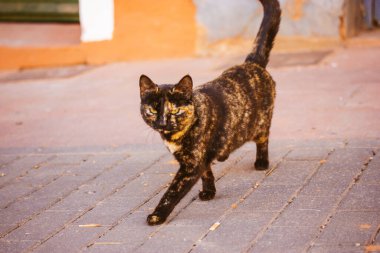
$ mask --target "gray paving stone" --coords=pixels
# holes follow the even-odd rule
[[[5,174],[5,176],[1,177],[0,178],[0,187],[2,187],[6,184],[9,183],[15,178],[36,166],[40,165],[42,163],[47,161],[53,157],[52,155],[33,155],[29,156],[25,156],[7,165],[2,167],[0,172]]]
[[[318,227],[323,224],[323,221],[327,218],[328,214],[328,210],[298,210],[291,207],[285,210],[276,220],[273,224],[273,226],[289,226],[287,227],[293,226],[298,227],[303,226]]]
[[[43,197],[39,197],[37,198],[31,198],[33,199],[27,198],[23,199],[23,201],[18,202],[12,205],[8,208],[2,210],[0,214],[0,218],[4,223],[8,224],[12,224],[16,225],[17,224],[25,221],[29,219],[29,217],[39,211],[48,206],[53,201],[55,201],[55,199],[47,198]]]
[[[66,173],[68,173],[78,175],[85,175],[89,174],[93,175],[97,172],[100,172],[110,167],[115,164],[131,157],[126,153],[104,153],[106,154],[100,153],[102,154],[95,154],[87,158],[86,162],[81,164],[81,166],[66,166],[65,174]]]
[[[119,218],[130,213],[135,207],[141,204],[144,200],[140,198],[136,197],[117,198],[111,197],[106,200],[99,203],[91,210],[72,223],[75,225],[88,224],[101,224],[106,226],[110,226],[116,222]]]
[[[378,211],[374,212],[358,211],[340,211],[333,216],[331,221],[322,232],[315,244],[318,245],[332,245],[339,246],[337,245],[355,246],[355,244],[366,245],[372,234],[376,231],[377,227],[380,223],[380,216]]]
[[[321,197],[336,198],[342,194],[348,186],[351,180],[341,181],[337,179],[333,178],[332,180],[321,181],[317,181],[312,178],[310,182],[303,188],[299,194],[300,196]]]
[[[4,237],[4,239],[12,241],[23,240],[43,240],[47,234],[51,234],[61,227],[65,225],[65,222],[76,214],[75,212],[54,212],[48,211],[50,212],[45,212],[38,216],[34,219],[24,225],[13,231],[11,233]]]
[[[29,205],[37,207],[34,202],[43,201],[48,208],[49,204],[47,203],[53,203],[55,202],[80,185],[85,178],[79,178],[74,176],[66,175],[58,178],[49,184],[28,196],[17,202],[11,205],[9,208],[14,209],[19,209],[24,206]],[[43,207],[42,202],[38,206]]]
[[[77,251],[83,246],[83,242],[88,241],[97,236],[105,227],[80,227],[76,225],[72,225],[67,227],[59,233],[35,249],[33,252],[40,252],[40,253],[44,252],[48,253],[55,252],[70,252]]]
[[[14,201],[18,198],[27,194],[36,189],[36,186],[32,186],[23,184],[22,183],[18,184],[13,183],[13,184],[6,185],[6,186],[0,189],[0,200],[1,198],[0,208],[4,208]]]
[[[38,252],[41,246],[41,252],[45,252],[52,248],[55,243],[62,237],[67,238],[76,237],[78,230],[72,228],[83,224],[94,223],[101,224],[103,227],[96,229],[96,233],[88,232],[85,236],[76,239],[75,246],[77,249],[84,247],[89,243],[94,240],[106,230],[108,226],[116,222],[122,217],[128,214],[137,206],[143,204],[149,194],[143,194],[149,185],[145,185],[146,179],[145,174],[149,177],[153,176],[153,174],[145,173],[130,182],[140,181],[139,187],[134,189],[136,198],[128,198],[128,202],[120,203],[120,196],[115,195],[116,197],[107,198],[98,203],[96,206],[82,216],[71,225],[69,229],[64,229],[46,242],[38,248]],[[128,177],[124,178],[119,176],[127,173],[123,173],[125,166],[124,164],[120,164],[103,175],[103,174],[94,181],[96,187],[92,189],[102,189],[101,194],[105,197],[115,189],[118,185],[124,187],[123,182],[128,181]],[[163,164],[166,166],[177,166],[175,165],[168,165],[166,157],[148,169],[153,171]],[[156,174],[155,178],[165,176],[167,180],[172,178],[167,174]],[[58,205],[52,209],[62,210],[62,205]],[[154,188],[149,188],[151,192],[150,195],[158,189]],[[128,172],[133,174],[137,170],[132,170]],[[153,160],[151,161],[157,160],[157,155]],[[71,203],[69,202],[65,207],[67,207]],[[160,187],[163,182],[161,182]]]
[[[120,197],[135,197],[138,193],[139,197],[148,196],[155,190],[171,182],[174,177],[174,173],[168,173],[152,174],[149,169],[148,171],[135,180],[134,180],[129,183],[115,194],[115,196]],[[177,165],[170,165],[170,167],[173,167],[173,171],[177,169]]]
[[[2,236],[13,230],[15,227],[15,225],[13,224],[6,224],[7,220],[2,220],[1,222],[5,224],[0,224],[0,235]],[[0,218],[2,218],[1,215]]]
[[[359,174],[364,164],[371,155],[371,151],[369,149],[354,148],[350,149],[338,149],[331,154],[326,163],[323,164],[312,178],[308,184],[304,187],[299,195],[322,196],[336,196],[342,194],[349,184],[353,181],[355,176]]]
[[[134,252],[145,253],[156,253],[158,249],[163,252],[188,252],[191,248],[193,244],[199,237],[204,231],[204,227],[194,225],[182,226],[176,226],[171,224],[167,226],[151,239],[146,241],[142,247],[137,248]]]
[[[275,227],[273,226],[268,229],[265,233],[253,246],[248,252],[255,253],[260,253],[287,252],[301,252],[307,247],[308,241],[312,239],[315,234],[318,230],[318,228],[310,226],[310,227],[305,226],[299,227],[294,226],[288,227],[283,227],[279,226]]]
[[[234,212],[221,222],[220,226],[213,231],[208,233],[206,237],[201,240],[196,242],[196,245],[191,252],[218,252],[220,253],[239,252],[243,249],[248,247],[250,242],[255,238],[260,231],[276,214],[272,212]]]
[[[239,205],[238,208],[239,211],[279,211],[287,204],[290,199],[291,201],[291,196],[296,192],[299,186],[274,185],[269,185],[265,186],[261,186],[258,188]]]
[[[4,200],[1,205],[3,207],[7,206],[11,202],[16,200],[16,199],[29,194],[42,188],[55,180],[64,174],[69,174],[78,175],[71,172],[74,166],[79,167],[83,166],[86,162],[83,162],[83,157],[88,157],[88,155],[75,155],[74,158],[70,155],[71,156],[66,156],[62,159],[60,156],[56,158],[55,162],[53,161],[50,163],[46,163],[38,167],[30,169],[27,174],[21,177],[15,179],[13,183],[7,185],[0,190],[0,195],[4,196]],[[72,163],[65,161],[69,159],[73,159]],[[60,178],[58,182],[54,182],[55,185],[59,184]],[[79,180],[79,177],[73,178],[73,180],[75,179]],[[49,191],[50,193],[54,193],[54,191]],[[52,168],[48,167],[50,166],[55,166]],[[44,193],[39,193],[40,196]],[[69,187],[66,184],[65,187]]]
[[[339,207],[339,210],[349,210],[353,211],[358,210],[366,210],[379,211],[380,214],[380,185],[368,185],[356,184],[350,191],[346,197],[343,200]]]
[[[325,169],[331,171],[335,168],[336,170],[341,169],[348,171],[354,169],[361,169],[363,165],[372,155],[372,149],[368,148],[339,148],[335,149],[328,159],[328,161],[320,169]]]
[[[0,172],[3,167],[5,167],[5,165],[13,161],[22,157],[24,155],[12,154],[0,154]]]
[[[380,183],[380,154],[377,154],[369,164],[365,171],[363,173],[361,177],[358,182],[358,184],[375,185],[379,185]]]
[[[91,154],[85,153],[74,153],[72,154],[56,154],[54,158],[50,161],[44,164],[43,167],[48,169],[51,168],[61,167],[68,166],[78,166],[86,162],[90,159]]]
[[[33,215],[44,210],[60,200],[63,197],[69,193],[74,190],[86,180],[90,179],[97,171],[95,170],[91,173],[85,173],[85,175],[82,175],[70,173],[64,175],[58,178],[50,184],[45,187],[40,189],[32,194],[12,204],[9,208],[5,209],[0,213],[0,217],[3,217],[6,222],[14,225],[18,223],[27,221],[31,215]],[[61,159],[59,163],[66,160],[69,157],[65,157],[65,159]],[[38,216],[36,221],[38,224],[39,216]],[[83,161],[76,161],[83,163]]]
[[[292,161],[284,160],[279,166],[263,183],[263,185],[303,185],[306,178],[313,173],[319,164],[314,161]]]
[[[334,246],[324,245],[320,246],[316,245],[317,246],[314,246],[307,252],[312,253],[361,253],[365,252],[365,248],[362,246],[348,246],[344,245],[340,246]]]
[[[287,155],[286,160],[314,160],[319,161],[325,159],[329,153],[330,152],[332,151],[332,148],[321,148],[307,147],[305,148],[296,148],[294,149]]]
[[[18,240],[14,241],[10,241],[2,239],[0,239],[0,246],[1,252],[8,253],[19,253],[23,251],[23,249],[27,248],[32,245],[38,242],[39,241],[33,241],[28,240],[26,241]]]
[[[103,173],[90,182],[88,182],[84,185],[61,201],[51,209],[54,210],[85,210],[88,206],[97,202],[101,200],[114,191],[117,187],[121,187],[123,183],[133,179],[134,177],[139,176],[140,171],[142,171],[147,165],[143,163],[139,165],[138,163],[142,157],[139,155],[137,159],[132,156],[114,167],[109,169],[106,173]],[[153,156],[148,160],[144,161],[152,163],[160,157],[160,154],[156,154],[153,158]],[[135,168],[130,170],[128,168],[133,166]]]
[[[95,244],[85,250],[87,252],[100,252],[103,250],[109,250],[112,252],[132,252],[149,237],[150,233],[151,234],[158,228],[146,225],[146,217],[149,212],[145,211],[138,211],[131,214],[130,216],[117,226],[111,230],[106,232],[108,233],[106,235],[95,241]],[[115,245],[101,245],[108,242],[116,242],[121,244]]]
[[[302,195],[298,195],[293,201],[290,206],[290,208],[293,208],[297,210],[310,210],[323,211],[332,209],[338,200],[339,196],[314,196]]]
[[[380,139],[378,138],[359,138],[361,139],[355,138],[350,138],[348,141],[348,147],[368,148],[379,148],[380,146]]]

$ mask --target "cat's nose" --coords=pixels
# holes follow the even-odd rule
[[[167,122],[166,117],[160,117],[158,121],[159,128],[160,127],[166,127],[167,126]]]

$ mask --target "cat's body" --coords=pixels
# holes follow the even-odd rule
[[[216,191],[213,176],[210,165],[214,160],[225,161],[231,153],[248,141],[254,141],[257,145],[257,152],[255,165],[256,169],[267,169],[269,164],[268,155],[268,141],[275,96],[275,83],[265,68],[269,59],[269,53],[273,45],[274,38],[278,30],[280,19],[280,9],[277,0],[260,0],[264,7],[264,18],[257,37],[254,52],[248,55],[245,63],[231,68],[222,73],[220,77],[193,90],[191,76],[184,76],[177,85],[156,85],[147,77],[142,75],[140,79],[141,113],[146,123],[159,132],[166,145],[180,164],[180,168],[169,188],[152,214],[148,216],[147,222],[151,225],[162,224],[175,206],[197,181],[202,178],[203,189],[198,196],[203,200],[211,200],[215,195]]]

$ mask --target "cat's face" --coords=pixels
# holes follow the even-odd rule
[[[154,129],[162,134],[174,134],[186,130],[194,121],[195,114],[194,113],[194,107],[192,97],[192,81],[191,77],[187,75],[180,80],[176,85],[157,85],[146,76],[142,75],[140,78],[140,89],[141,105],[140,110],[142,117],[147,124]]]

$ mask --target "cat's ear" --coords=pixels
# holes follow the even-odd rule
[[[186,97],[191,98],[192,94],[193,84],[192,78],[188,75],[186,75],[175,85],[173,90],[176,92],[178,92],[183,93]]]
[[[158,86],[148,77],[145,75],[141,75],[140,78],[139,82],[140,88],[140,97],[143,97],[145,93],[150,92],[154,92],[158,90]]]

